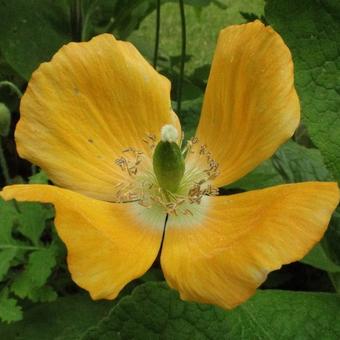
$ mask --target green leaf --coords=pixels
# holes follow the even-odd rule
[[[164,283],[149,282],[136,288],[131,296],[125,297],[113,308],[108,317],[102,320],[96,327],[89,329],[82,339],[90,340],[129,339],[248,339],[332,339],[337,340],[340,336],[340,297],[333,294],[319,293],[308,293],[281,291],[260,291],[251,299],[232,311],[225,311],[214,306],[185,302],[180,300],[176,291],[168,289]]]
[[[0,0],[0,48],[2,56],[11,67],[26,80],[30,78],[32,71],[36,69],[41,62],[49,60],[56,51],[64,44],[70,40],[69,32],[69,22],[67,1],[59,0],[37,0],[33,1],[21,0],[12,1]]]
[[[340,209],[337,209],[334,213],[332,217],[328,228],[324,236],[319,245],[317,246],[301,261],[315,267],[329,272],[329,273],[340,273]],[[336,282],[339,282],[339,288],[335,287],[340,290],[340,279],[336,280]],[[338,274],[338,278],[340,275]]]
[[[229,328],[225,320],[225,312],[218,308],[207,305],[202,305],[182,302],[175,291],[169,290],[164,283],[149,282],[139,286],[133,291],[132,295],[121,299],[119,303],[113,308],[108,317],[98,324],[98,326],[89,330],[82,339],[91,340],[100,339],[102,340],[119,339],[219,339],[219,335],[226,334]]]
[[[289,183],[309,181],[332,181],[333,179],[323,162],[323,159],[318,149],[310,149],[291,141],[289,141],[278,150],[276,154],[272,158],[272,162],[274,166],[288,184]]]
[[[285,183],[282,177],[274,166],[271,160],[266,160],[259,166],[254,170],[236,182],[228,186],[228,188],[239,188],[245,190],[251,190],[264,188]]]
[[[113,0],[99,0],[95,1],[89,0],[84,0],[84,13],[85,11],[84,22],[83,37],[85,41],[91,36],[106,32],[114,33],[115,36],[123,40],[124,40],[136,29],[137,29],[142,20],[155,8],[156,2],[152,0],[141,0],[137,1],[133,0],[124,0],[124,6],[121,1]]]
[[[9,293],[7,288],[6,288],[1,291],[0,296],[0,318],[1,320],[9,323],[10,322],[17,321],[22,319],[22,314],[21,307],[17,305],[17,300],[13,299],[14,298],[9,298]]]
[[[79,334],[83,333],[86,329],[95,324],[107,314],[111,306],[111,302],[102,301],[94,302],[89,297],[82,295],[76,295],[57,299],[59,300],[51,303],[47,303],[35,306],[25,312],[24,316],[24,320],[11,325],[0,324],[0,339],[25,339],[29,340],[33,339],[46,340],[58,339],[69,340],[75,340]]]
[[[32,252],[29,257],[27,266],[25,270],[17,277],[11,286],[11,290],[18,296],[22,298],[29,296],[32,290],[42,287],[46,282],[52,271],[56,263],[56,250],[52,245],[51,247],[38,250]]]
[[[271,159],[264,162],[249,174],[227,187],[238,188],[248,190],[258,189],[281,184],[308,181],[328,181],[332,180],[332,177],[324,164],[320,152],[316,149],[310,149],[291,141],[289,141],[282,146]]]
[[[2,281],[4,277],[7,273],[10,267],[11,263],[11,262],[14,258],[16,254],[16,249],[14,248],[10,248],[8,249],[0,250],[0,282]]]
[[[340,273],[340,265],[338,265],[331,260],[326,252],[324,248],[321,244],[317,244],[309,253],[309,254],[302,259],[301,262],[305,263],[317,268],[330,272],[336,272]]]
[[[327,0],[303,0],[299,1],[291,0],[284,1],[276,0],[267,0],[265,11],[265,18],[273,28],[280,33],[292,52],[295,67],[296,83],[298,93],[301,100],[303,119],[313,143],[320,149],[327,165],[336,179],[340,181],[340,145],[339,141],[340,129],[340,115],[339,111],[340,103],[339,78],[340,66],[340,19],[340,6],[335,1]]]
[[[48,184],[48,179],[49,181],[47,174],[42,170],[29,177],[29,184]]]
[[[52,287],[48,286],[42,286],[44,287],[35,288],[30,291],[29,296],[30,300],[34,302],[51,302],[57,299],[57,294]]]
[[[32,202],[22,202],[18,204],[20,210],[20,214],[18,214],[17,220],[19,224],[18,228],[21,234],[31,240],[34,245],[38,245],[42,233],[46,226],[46,220],[51,219],[54,215],[54,209],[50,206]]]
[[[16,219],[17,213],[17,211],[15,207],[15,203],[12,201],[4,201],[4,200],[0,198],[0,252],[2,248],[3,249],[6,249],[6,247],[15,243],[15,241],[12,236],[12,230],[13,224]]]

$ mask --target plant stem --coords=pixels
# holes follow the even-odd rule
[[[184,0],[179,0],[179,4],[181,23],[181,36],[182,42],[181,51],[181,55],[180,72],[178,81],[177,96],[177,113],[180,117],[181,111],[182,89],[183,83],[184,71],[186,52],[186,26],[185,15],[184,4]]]
[[[3,87],[9,87],[18,97],[19,98],[23,97],[22,96],[22,93],[18,87],[13,83],[9,81],[1,81],[0,84],[0,88]]]
[[[72,40],[78,42],[82,40],[82,27],[83,21],[82,4],[82,0],[72,0],[70,11],[71,20]]]
[[[3,149],[2,141],[0,138],[0,166],[2,170],[2,171],[5,181],[6,184],[10,184],[11,180],[9,174],[9,172],[6,160]]]
[[[156,24],[155,39],[154,56],[153,61],[153,65],[156,70],[158,57],[159,50],[159,46],[160,28],[160,14],[161,0],[156,0]]]
[[[3,244],[5,245],[0,244],[0,250],[9,249],[14,249],[31,250],[38,250],[43,249],[42,247],[30,246],[19,245]]]

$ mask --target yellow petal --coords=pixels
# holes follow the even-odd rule
[[[221,175],[213,182],[217,186],[222,186],[237,180],[273,154],[281,144],[291,137],[299,122],[300,112],[299,101],[294,86],[293,66],[290,51],[278,34],[258,21],[252,23],[228,27],[221,31],[212,65],[197,133],[200,144],[205,144],[215,160],[220,164]]]
[[[269,272],[278,269],[283,265],[301,259],[322,237],[327,227],[332,213],[339,201],[339,191],[336,183],[308,182],[304,183],[284,185],[235,195],[205,198],[210,202],[202,202],[208,207],[204,216],[195,216],[194,223],[189,219],[170,217],[167,224],[161,258],[162,267],[168,284],[179,291],[182,299],[213,304],[229,309],[245,301],[266,278]]]
[[[77,191],[97,199],[112,200],[115,185],[126,180],[127,172],[123,173],[114,161],[123,155],[123,150],[129,147],[133,147],[149,155],[150,149],[143,140],[149,134],[159,135],[161,127],[165,124],[178,124],[178,120],[170,107],[170,84],[168,80],[156,72],[130,43],[115,40],[112,35],[104,34],[93,38],[90,42],[80,43],[71,43],[63,47],[56,53],[51,62],[43,63],[33,75],[21,103],[21,117],[16,130],[16,142],[20,156],[43,168],[54,182],[63,187]]]
[[[15,185],[6,187],[0,192],[0,196],[7,200],[15,198],[19,201],[36,201],[54,204],[56,211],[55,224],[59,235],[66,245],[68,252],[68,266],[74,281],[81,287],[89,291],[93,300],[102,298],[113,299],[128,282],[143,275],[149,268],[157,256],[161,241],[165,216],[161,215],[146,219],[133,204],[114,204],[93,199],[71,191],[47,185]]]

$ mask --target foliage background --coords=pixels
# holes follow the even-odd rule
[[[340,209],[335,212],[325,237],[301,262],[288,265],[271,274],[255,296],[234,310],[228,312],[212,306],[181,302],[176,292],[168,289],[157,264],[143,277],[129,284],[115,301],[94,302],[71,281],[65,262],[65,248],[55,232],[53,222],[54,212],[52,206],[35,203],[0,202],[0,339],[7,339],[224,339],[340,339]],[[296,84],[302,105],[303,121],[293,139],[279,149],[276,154],[244,178],[221,191],[225,194],[256,189],[278,184],[314,180],[340,180],[340,34],[340,4],[338,0],[253,0],[185,0],[186,36],[186,55],[181,57],[181,37],[182,29],[177,0],[162,0],[161,7],[160,44],[157,65],[159,71],[170,78],[173,85],[172,96],[174,109],[181,100],[181,117],[187,136],[192,135],[196,126],[218,31],[226,26],[258,18],[271,25],[280,33],[292,52],[295,65]],[[101,32],[111,32],[119,38],[132,41],[150,62],[154,62],[156,8],[157,0],[43,0],[24,0],[8,1],[0,0],[0,78],[1,186],[16,183],[48,183],[48,178],[38,169],[16,155],[13,133],[19,114],[20,97],[33,71],[41,62],[46,61],[64,44],[72,40],[87,40]],[[185,59],[184,79],[180,82],[181,63]],[[82,25],[77,24],[81,12]],[[181,98],[178,91],[179,87],[183,88]]]

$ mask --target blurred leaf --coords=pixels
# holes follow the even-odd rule
[[[17,300],[8,297],[8,290],[9,289],[5,288],[0,292],[0,319],[6,322],[10,322],[17,321],[22,319],[22,314],[21,307],[17,305]]]
[[[200,8],[201,7],[205,7],[211,5],[209,4],[213,4],[215,5],[219,8],[222,9],[226,9],[227,7],[222,1],[216,0],[184,0],[184,4],[187,5]],[[178,2],[178,0],[162,0],[162,3],[171,2]]]
[[[138,28],[142,20],[155,9],[157,3],[153,0],[141,0],[137,1],[133,0],[125,0],[123,5],[121,1],[115,0],[99,0],[95,1],[91,0],[84,0],[84,7],[85,16],[84,21],[84,30],[83,35],[86,40],[95,35],[106,32],[113,33],[117,38],[125,40],[134,30]]]
[[[200,81],[206,83],[207,83],[210,71],[211,66],[210,64],[206,64],[204,65],[199,67],[195,69],[193,73],[190,75],[190,79],[192,79],[196,81]]]
[[[295,67],[296,83],[298,93],[301,100],[304,123],[314,144],[320,149],[327,165],[336,179],[340,181],[340,145],[339,141],[340,129],[340,115],[339,111],[340,103],[339,71],[340,67],[340,19],[340,6],[335,1],[317,0],[303,0],[299,1],[291,0],[284,1],[276,0],[267,0],[265,10],[266,19],[273,28],[280,33],[292,52]]]
[[[46,282],[52,271],[56,263],[56,250],[52,245],[51,247],[38,250],[34,251],[30,253],[27,266],[23,272],[17,277],[11,286],[11,290],[18,296],[22,298],[29,296],[31,291],[35,290],[34,289],[42,287]]]
[[[189,139],[195,135],[196,128],[198,124],[200,115],[200,112],[202,104],[202,97],[199,97],[193,100],[187,100],[182,102],[182,107],[180,119],[185,135],[185,140]],[[176,107],[176,104],[174,104],[173,107]]]
[[[25,80],[16,73],[13,69],[2,57],[0,52],[0,82],[8,81],[15,84],[18,88],[22,88],[25,84]],[[4,102],[8,107],[10,111],[14,111],[18,109],[19,103],[19,99],[17,93],[13,89],[8,86],[1,85],[0,88],[0,102]]]
[[[51,340],[55,339],[72,340],[76,339],[78,335],[85,331],[89,327],[96,324],[100,320],[107,314],[112,304],[105,301],[93,301],[88,297],[84,295],[75,295],[67,297],[61,298],[54,302],[42,304],[31,308],[24,315],[24,320],[12,325],[8,325],[0,324],[0,338],[3,339]]]
[[[41,62],[49,60],[56,51],[64,44],[70,40],[69,29],[68,8],[66,0],[37,0],[33,1],[19,0],[14,1],[0,0],[0,15],[1,19],[0,24],[0,48],[2,56],[11,67],[20,75],[27,80],[30,78],[32,71],[36,69]]]
[[[29,184],[48,184],[48,179],[49,181],[47,174],[42,170],[37,173],[29,177]]]
[[[254,339],[338,339],[340,335],[340,316],[339,312],[340,297],[333,294],[321,293],[306,293],[283,291],[258,291],[254,297],[234,310],[226,311],[213,306],[186,302],[180,300],[176,291],[168,289],[164,283],[149,282],[136,288],[131,296],[124,298],[113,308],[108,317],[104,319],[95,327],[89,330],[82,339],[99,339],[103,340],[116,339]]]
[[[182,85],[182,100],[185,101],[189,101],[194,100],[203,96],[203,93],[201,89],[190,82],[185,80],[184,81]]]

